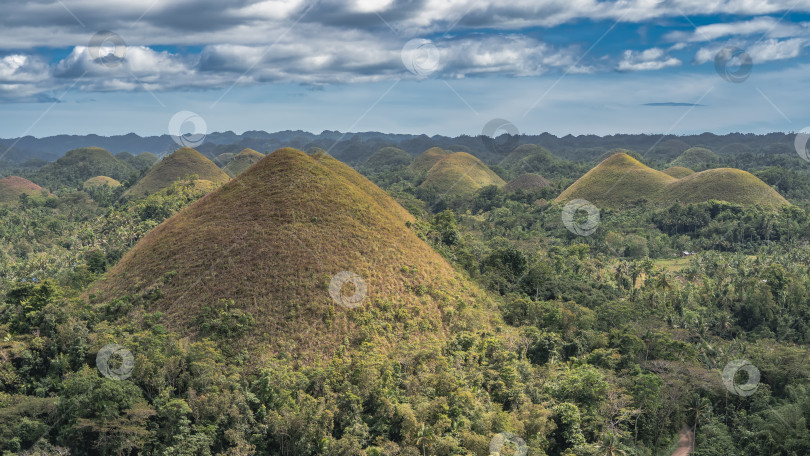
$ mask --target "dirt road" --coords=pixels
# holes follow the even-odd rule
[[[692,451],[693,437],[693,433],[689,428],[685,428],[679,432],[680,437],[679,444],[676,450],[671,456],[688,456]]]

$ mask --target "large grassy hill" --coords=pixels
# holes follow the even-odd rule
[[[648,167],[625,153],[616,153],[608,158],[592,169],[561,193],[557,200],[564,201],[578,198],[587,200],[601,207],[619,207],[639,199],[648,199],[666,185],[677,180],[673,177]]]
[[[412,161],[408,168],[418,174],[422,174],[426,173],[437,163],[444,158],[450,155],[452,152],[437,147],[433,147],[426,150]]]
[[[120,181],[129,178],[137,173],[138,169],[126,161],[118,159],[105,149],[94,147],[86,147],[69,151],[55,162],[45,165],[31,175],[31,180],[42,186],[54,189],[65,187],[76,188],[80,186],[88,179],[99,175],[108,176]]]
[[[685,203],[699,202],[709,200],[717,200],[746,205],[752,205],[756,204],[767,207],[777,207],[789,204],[787,200],[769,186],[753,175],[745,171],[731,168],[712,169],[689,175],[666,187],[659,198],[667,202],[678,201]]]
[[[221,184],[226,182],[231,178],[211,161],[195,150],[190,148],[183,148],[176,151],[159,162],[131,188],[126,192],[126,196],[142,196],[167,187],[179,179],[191,175],[197,175],[199,179],[211,181],[216,184]]]
[[[227,164],[224,168],[225,173],[232,177],[236,177],[243,172],[262,159],[264,155],[252,149],[246,148],[234,156]]]
[[[354,170],[326,154],[309,155],[287,147],[274,152],[236,178],[151,230],[92,290],[96,305],[124,295],[152,297],[144,311],[162,311],[162,324],[197,337],[208,336],[212,318],[224,318],[229,315],[238,320],[248,314],[256,321],[249,331],[232,337],[227,343],[237,346],[259,344],[268,346],[270,351],[312,360],[314,355],[325,356],[345,339],[355,343],[374,340],[387,347],[447,335],[451,329],[477,328],[488,323],[468,314],[487,298],[407,227],[413,217],[382,190]],[[343,270],[359,275],[367,286],[367,296],[356,309],[340,306],[330,296],[330,282]],[[347,285],[342,295],[355,292]],[[126,318],[139,318],[141,310]]]
[[[40,196],[43,192],[50,193],[43,188],[27,179],[17,176],[11,176],[0,179],[0,204],[16,204],[19,200],[20,195],[25,194],[32,196]]]
[[[428,171],[426,179],[419,186],[441,194],[455,196],[470,196],[482,187],[493,185],[501,187],[506,183],[493,171],[477,158],[465,152],[456,152],[440,160]]]
[[[407,167],[414,159],[409,153],[399,148],[388,146],[380,149],[371,156],[361,167],[364,171],[375,172],[379,172]]]
[[[688,169],[670,168],[663,172],[647,167],[626,154],[620,153],[612,156],[598,165],[570,186],[558,197],[556,201],[566,201],[579,198],[587,200],[600,207],[621,208],[630,205],[639,199],[661,204],[671,204],[677,201],[687,203],[717,200],[746,205],[758,205],[775,208],[789,203],[773,189],[752,174],[742,170],[727,168],[711,169],[697,173],[692,172]]]

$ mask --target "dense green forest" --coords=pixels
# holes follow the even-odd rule
[[[1,454],[142,455],[487,455],[670,456],[685,430],[695,433],[695,456],[810,454],[810,247],[810,165],[794,154],[722,151],[692,168],[731,167],[749,171],[791,202],[777,209],[712,200],[689,204],[653,204],[641,199],[620,208],[599,208],[598,222],[581,210],[571,214],[555,197],[604,158],[605,149],[523,147],[510,157],[480,157],[506,182],[528,172],[548,178],[548,185],[512,191],[491,184],[469,196],[423,186],[426,176],[409,168],[401,149],[389,154],[395,162],[357,160],[356,167],[416,217],[408,228],[489,295],[497,307],[496,323],[388,355],[373,340],[344,340],[335,355],[303,366],[284,353],[266,355],[229,343],[251,329],[262,316],[227,301],[208,309],[198,336],[190,337],[167,326],[162,313],[145,311],[162,289],[156,285],[149,296],[125,296],[92,305],[87,293],[145,234],[207,193],[191,175],[141,199],[124,195],[143,173],[131,164],[93,173],[72,165],[69,175],[60,175],[59,161],[38,169],[13,169],[53,192],[0,207],[0,444]],[[648,166],[663,170],[680,156],[660,146],[657,154],[634,151]],[[82,189],[81,181],[102,173],[124,180],[122,187]],[[372,310],[354,309],[361,331],[379,331]],[[594,225],[585,235],[569,226]]]

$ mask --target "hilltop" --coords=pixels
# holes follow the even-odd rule
[[[5,204],[16,204],[19,200],[20,195],[25,194],[31,196],[41,196],[43,191],[50,194],[47,190],[27,179],[17,176],[11,176],[0,179],[0,203]]]
[[[677,201],[687,203],[717,200],[746,205],[758,204],[767,207],[775,208],[789,203],[773,189],[756,177],[745,171],[728,168],[712,169],[696,173],[688,169],[668,168],[669,173],[685,176],[679,179],[667,173],[652,169],[623,153],[617,153],[595,167],[571,185],[556,200],[565,201],[578,198],[585,199],[598,206],[620,208],[642,199],[648,201],[661,204],[671,204]]]
[[[414,159],[409,153],[399,148],[390,146],[381,148],[370,157],[362,166],[363,169],[372,172],[381,172],[393,169],[403,168],[409,165]]]
[[[560,194],[556,201],[565,201],[578,198],[587,200],[598,206],[611,207],[619,207],[640,199],[648,199],[659,191],[666,185],[677,180],[673,177],[648,167],[626,153],[619,152],[609,157],[589,171]]]
[[[501,187],[506,183],[493,171],[477,158],[465,152],[456,152],[440,160],[428,171],[426,179],[420,184],[421,188],[430,189],[440,194],[458,196],[469,196],[478,190],[486,186],[493,185]]]
[[[232,177],[236,177],[243,172],[259,161],[264,158],[264,155],[252,149],[246,148],[234,156],[227,164],[224,169],[225,173]]]
[[[89,188],[105,186],[105,185],[111,188],[119,187],[122,184],[117,180],[107,176],[97,176],[86,180],[83,184],[83,188],[87,189]]]
[[[503,188],[505,192],[509,193],[521,190],[528,192],[535,191],[546,187],[550,187],[551,183],[546,179],[536,174],[527,173],[519,176],[516,178],[508,182]]]
[[[448,151],[437,147],[433,147],[426,150],[414,159],[410,164],[408,168],[418,174],[422,174],[427,172],[438,162],[452,153]]]
[[[414,218],[383,191],[354,170],[326,154],[309,155],[287,147],[274,152],[236,178],[151,230],[91,291],[97,304],[125,295],[156,296],[146,311],[162,311],[164,325],[198,337],[209,335],[201,327],[212,311],[222,309],[224,299],[234,299],[227,307],[240,315],[251,314],[256,326],[229,344],[267,344],[272,352],[284,352],[311,360],[310,355],[326,356],[346,338],[353,343],[370,338],[391,346],[439,337],[466,323],[462,317],[487,299],[406,226]],[[330,296],[329,283],[342,270],[361,276],[367,286],[367,296],[358,309],[352,310],[339,305]],[[483,322],[470,318],[469,326],[479,328]],[[347,287],[342,294],[353,294]]]
[[[192,148],[183,148],[176,151],[159,162],[131,188],[124,194],[130,196],[140,196],[148,194],[169,186],[178,179],[191,175],[197,175],[199,179],[211,181],[216,184],[221,184],[226,182],[231,178],[210,160]]]
[[[129,178],[139,171],[132,165],[117,158],[105,149],[94,147],[87,147],[69,151],[65,155],[54,162],[44,166],[32,174],[31,180],[40,185],[55,189],[62,187],[68,187],[75,188],[80,186],[88,179],[99,175],[108,176],[120,181]]]

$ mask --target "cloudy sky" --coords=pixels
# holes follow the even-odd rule
[[[170,120],[180,111],[196,112],[208,131],[340,130],[438,134],[478,134],[492,118],[508,119],[520,132],[566,134],[745,132],[798,131],[810,125],[810,63],[810,0],[513,0],[509,2],[458,0],[3,0],[0,22],[0,138],[92,133],[157,135],[169,132]],[[187,121],[182,130],[196,128]]]

